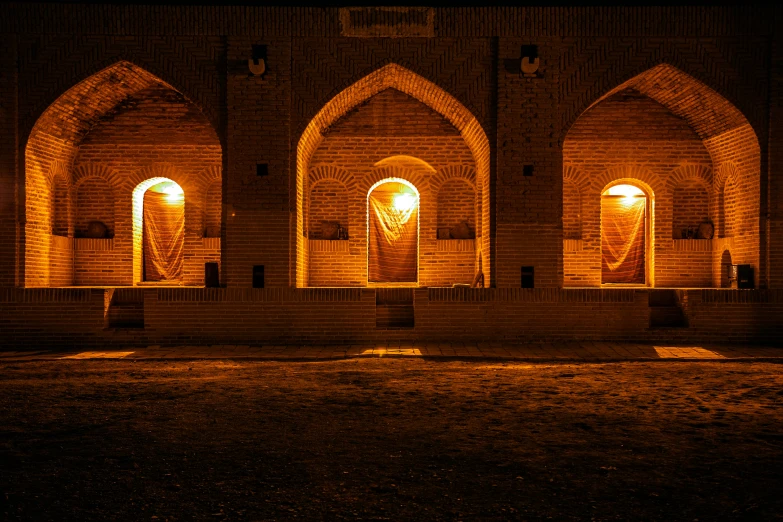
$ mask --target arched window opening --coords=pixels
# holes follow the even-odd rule
[[[702,184],[695,180],[686,180],[678,185],[674,190],[673,199],[672,234],[672,239],[688,239],[695,238],[700,224],[709,221],[709,198],[707,190]]]
[[[76,204],[74,236],[80,238],[112,238],[114,234],[114,196],[111,186],[104,180],[100,178],[88,178],[80,183],[77,188],[75,198]]]
[[[648,198],[640,188],[629,184],[619,184],[611,187],[603,192],[601,200],[602,256],[602,284],[629,284],[642,285],[646,283],[647,223]]]
[[[377,183],[369,190],[367,201],[368,225],[368,281],[376,283],[416,283],[418,278],[419,192],[413,185],[401,179],[391,178]]]

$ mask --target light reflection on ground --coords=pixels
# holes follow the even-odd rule
[[[134,353],[133,351],[88,351],[62,357],[59,359],[119,359],[124,358]]]
[[[713,351],[705,349],[701,347],[677,347],[655,346],[653,347],[660,358],[687,358],[691,359],[696,358],[719,359],[724,359],[725,357]]]

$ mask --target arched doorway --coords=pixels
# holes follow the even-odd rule
[[[134,266],[135,282],[178,282],[182,279],[184,254],[185,218],[185,195],[180,185],[170,179],[161,177],[149,179],[139,184],[133,192],[133,212]]]
[[[650,239],[653,235],[648,217],[650,214],[650,198],[640,187],[628,182],[622,182],[608,187],[601,196],[601,284],[615,284],[646,285],[648,281],[647,275],[650,264],[648,257]]]
[[[367,197],[368,233],[368,283],[415,283],[418,279],[419,194],[416,188],[410,183],[402,179],[390,178],[376,183],[370,190]]]

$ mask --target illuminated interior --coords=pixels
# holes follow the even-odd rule
[[[181,280],[183,271],[185,218],[185,198],[183,189],[175,182],[166,178],[152,178],[138,185],[133,193],[134,271],[136,282],[177,282]]]
[[[367,200],[368,246],[368,282],[377,283],[415,283],[418,279],[419,196],[416,188],[409,182],[395,177],[377,182],[369,191]]]
[[[646,195],[640,188],[629,184],[619,184],[610,187],[603,192],[601,200],[602,268],[602,284],[622,284],[645,285],[647,281],[647,245],[649,234],[647,220],[648,209]]]
[[[420,189],[424,203],[420,201],[423,220],[420,226],[420,283],[437,286],[472,282],[480,269],[488,286],[492,280],[490,248],[489,142],[476,117],[459,101],[434,83],[397,64],[390,63],[372,72],[341,91],[323,106],[304,130],[297,147],[296,270],[296,286],[357,286],[368,281],[364,256],[353,252],[365,252],[365,198],[369,185],[381,179],[396,177],[409,180]],[[466,239],[459,247],[437,241],[440,215],[459,218],[454,222],[449,221],[442,228],[461,226],[469,230],[458,239]],[[348,242],[326,244],[321,241],[328,235],[319,230],[322,222],[339,222],[343,229],[350,229]],[[448,208],[442,214],[439,204],[440,190],[445,187],[444,197],[440,198]],[[403,208],[413,204],[407,197],[396,203]],[[362,119],[368,112],[379,116]],[[343,205],[333,205],[340,199]],[[336,267],[333,258],[340,259]]]

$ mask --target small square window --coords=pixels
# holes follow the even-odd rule
[[[521,269],[521,288],[534,288],[534,267],[530,266],[523,266]]]
[[[265,164],[257,164],[256,169],[256,173],[259,177],[268,175],[268,164],[264,163]]]
[[[252,288],[264,288],[265,283],[264,270],[264,265],[253,265],[252,280]]]

